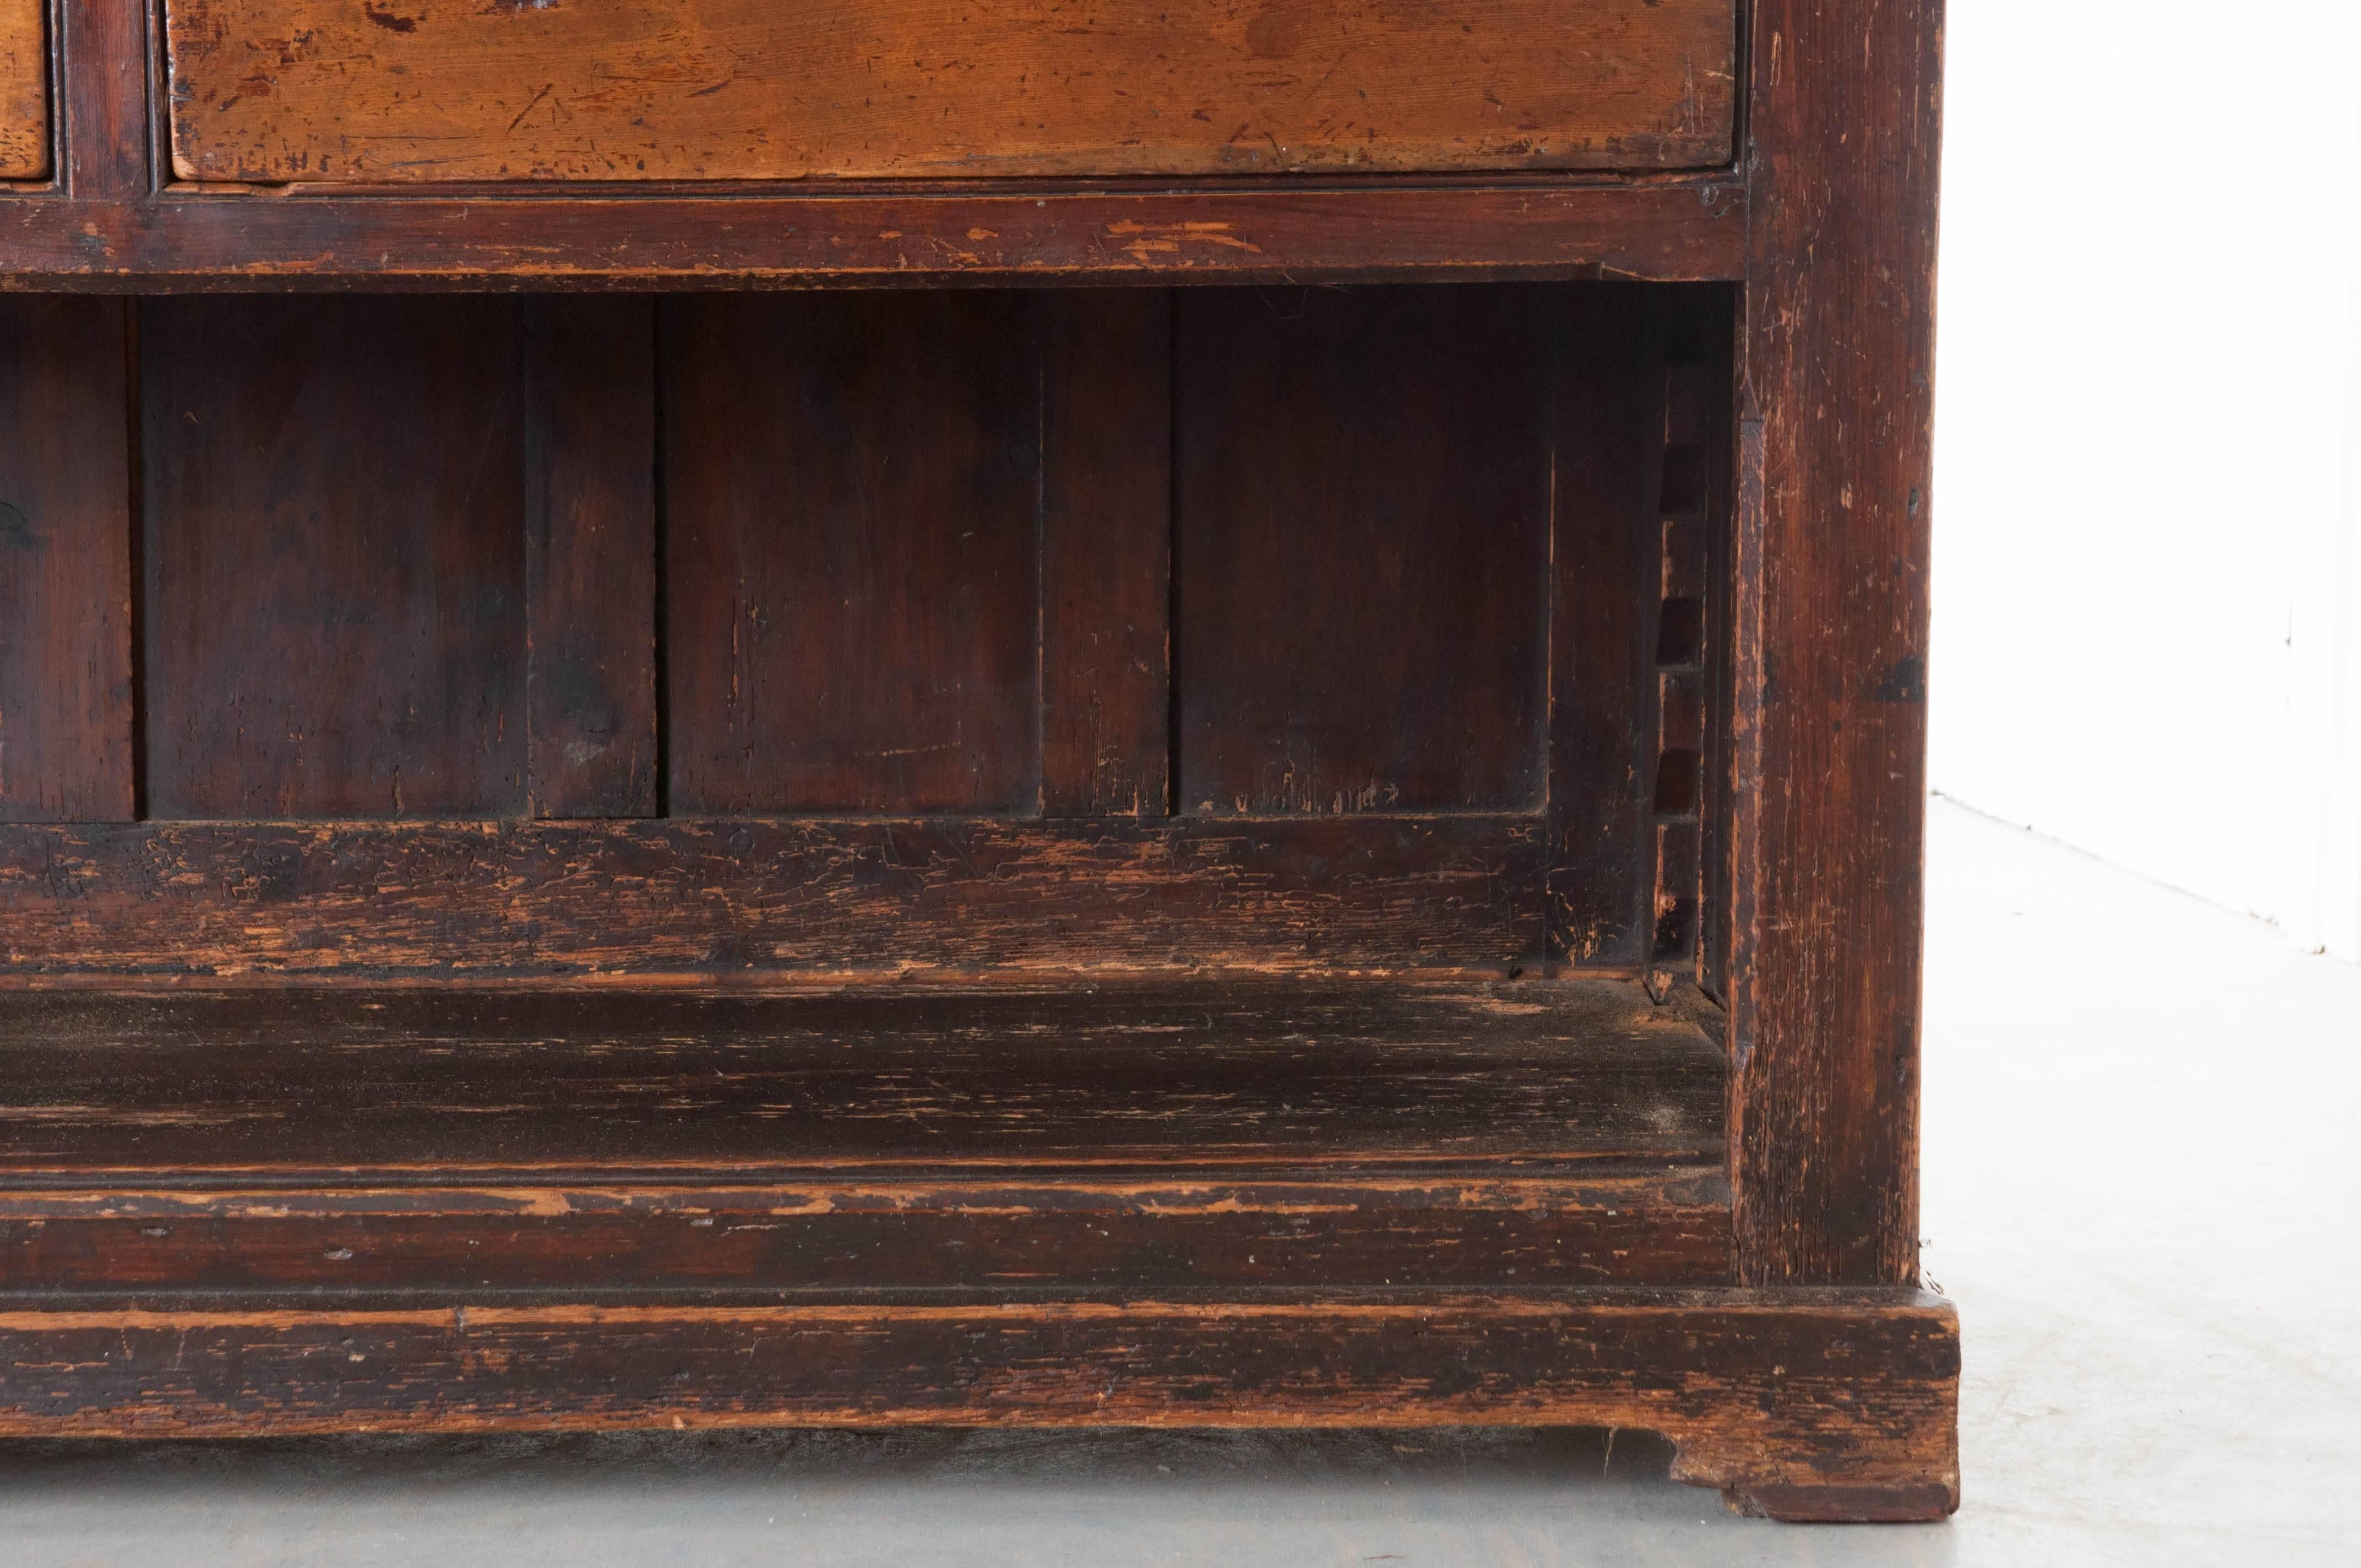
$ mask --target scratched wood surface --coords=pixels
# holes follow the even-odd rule
[[[538,1168],[920,1168],[1555,1161],[1614,1156],[1709,1162],[1721,1146],[1723,1067],[1718,1047],[1684,1007],[1656,1004],[1636,982],[1603,979],[1499,989],[1166,983],[1038,992],[871,990],[796,996],[438,991],[224,992],[140,997],[21,992],[0,997],[0,1052],[12,1103],[0,1110],[0,1169],[47,1175],[136,1167],[499,1172]]]
[[[44,0],[0,0],[0,179],[35,179],[48,173],[50,166],[49,89],[49,60],[46,49]]]
[[[1197,969],[1301,975],[1404,971],[1505,978],[1539,960],[1543,862],[1537,825],[1518,818],[1326,818],[1251,822],[703,819],[594,824],[172,824],[0,827],[0,981],[114,978],[251,983],[274,978],[562,979],[598,983],[631,975],[708,983],[835,977],[983,978],[1027,973],[1119,974]]]
[[[1748,1277],[1762,1282],[1898,1284],[1916,1278],[1920,976],[1937,199],[1939,156],[1942,7],[1938,0],[1764,0],[1755,7],[1756,134],[1764,143],[1741,380],[1752,402],[1744,429],[1749,459],[1736,568],[1739,699],[1732,721],[1736,785],[1731,958],[1737,1059],[1735,1162]]]
[[[1148,1170],[837,1179],[732,1173],[727,1185],[577,1170],[509,1173],[498,1184],[357,1185],[349,1172],[182,1172],[169,1189],[143,1178],[0,1190],[0,1261],[13,1289],[70,1295],[297,1289],[342,1296],[399,1290],[467,1299],[492,1293],[636,1291],[772,1299],[779,1290],[1052,1286],[1074,1289],[1415,1284],[1495,1288],[1614,1284],[1640,1277],[1669,1286],[1730,1282],[1729,1189],[1718,1166],[1474,1176],[1331,1167],[1245,1173],[1164,1165]]]
[[[1633,184],[1521,180],[1499,184],[1345,181],[1317,191],[1284,178],[1195,189],[1081,189],[1027,193],[969,181],[950,189],[833,191],[675,186],[620,202],[599,187],[508,188],[508,194],[418,192],[391,203],[361,190],[286,202],[229,187],[112,199],[0,194],[0,283],[14,289],[157,292],[370,289],[697,290],[838,282],[910,287],[955,280],[1025,287],[1043,280],[1334,282],[1450,278],[1735,280],[1744,272],[1745,188],[1734,176],[1705,174]]]
[[[1718,164],[1730,154],[1736,35],[1733,0],[1537,0],[1421,5],[1181,0],[1156,6],[1104,0],[1049,12],[1027,0],[630,0],[597,6],[437,6],[396,0],[175,0],[165,10],[172,76],[171,154],[181,179],[248,181],[792,178],[814,175],[1205,174],[1333,168],[1365,170],[1679,168]]]
[[[941,1420],[971,1425],[1338,1426],[1511,1423],[1600,1425],[1665,1431],[1679,1446],[1675,1478],[1723,1489],[1745,1510],[1795,1519],[1938,1518],[1957,1506],[1958,1321],[1948,1301],[1918,1291],[1395,1291],[1309,1293],[1273,1290],[1226,1299],[1184,1291],[1124,1298],[1068,1295],[900,1299],[883,1293],[778,1305],[401,1303],[324,1308],[295,1297],[141,1307],[99,1304],[0,1311],[0,1431],[20,1435],[197,1435],[368,1430],[486,1431],[620,1426],[885,1425]]]

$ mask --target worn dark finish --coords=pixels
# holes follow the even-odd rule
[[[1171,451],[1172,297],[1163,292],[1096,291],[1046,298],[1041,301],[1042,475],[1041,521],[1042,811],[1049,817],[1165,816],[1170,808]]]
[[[1723,1488],[1750,1509],[1798,1519],[1928,1517],[1956,1502],[1957,1327],[1948,1303],[1915,1291],[1567,1291],[1485,1295],[1397,1291],[1104,1299],[1083,1296],[908,1301],[881,1295],[770,1306],[445,1305],[326,1309],[284,1300],[7,1311],[0,1323],[0,1431],[52,1434],[169,1435],[352,1430],[509,1430],[629,1425],[876,1424],[942,1420],[970,1424],[1326,1425],[1522,1422],[1653,1428],[1675,1438],[1680,1479]],[[25,1363],[61,1360],[89,1368],[70,1380]]]
[[[129,485],[126,447],[126,307],[111,302],[46,299],[0,300],[0,822],[122,822],[134,817]]]
[[[655,372],[653,301],[555,298],[534,301],[525,312],[524,513],[527,639],[527,791],[532,815],[544,818],[642,817],[657,815]]]
[[[1534,809],[1542,795],[1550,468],[1548,337],[1533,330],[1553,306],[1543,291],[1497,287],[1467,290],[1191,291],[1181,295],[1176,336],[1178,515],[1175,652],[1180,811],[1215,815]]]
[[[321,301],[162,301],[141,310],[147,801],[156,818],[421,818],[522,814],[526,732],[519,308],[509,302]]]
[[[1031,992],[871,990],[756,997],[489,991],[216,992],[137,998],[86,993],[0,995],[0,1069],[22,1091],[0,1116],[0,1255],[17,1284],[57,1289],[282,1285],[343,1288],[596,1287],[623,1275],[633,1288],[970,1283],[1605,1282],[1640,1255],[1656,1277],[1727,1279],[1727,1190],[1719,1174],[1724,1074],[1718,1047],[1683,1008],[1657,1004],[1633,981],[1585,981],[1539,992],[1499,988],[1202,984]],[[169,1183],[126,1192],[133,1172],[170,1170]]]
[[[0,289],[49,292],[549,291],[545,298],[0,302],[0,385],[22,411],[0,440],[0,1432],[137,1434],[780,1422],[1606,1422],[1672,1433],[1684,1475],[1785,1519],[1930,1519],[1957,1504],[1955,1321],[1915,1287],[1917,880],[1938,8],[1934,0],[1575,0],[1460,16],[1249,4],[1148,18],[890,0],[811,36],[893,35],[850,97],[829,60],[753,56],[706,81],[707,42],[641,35],[668,15],[775,38],[786,12],[740,0],[423,14],[292,0],[71,0],[28,77],[0,15]],[[26,82],[56,83],[49,126],[27,132]]]
[[[1631,981],[1590,980],[1518,989],[1252,982],[970,992],[889,987],[768,997],[500,990],[232,992],[126,997],[85,993],[0,992],[0,1076],[16,1086],[0,1115],[0,1171],[57,1175],[152,1167],[260,1173],[281,1167],[380,1174],[621,1170],[1050,1168],[1079,1166],[1523,1165],[1609,1157],[1709,1161],[1722,1143],[1722,1065],[1715,1045],[1681,1007],[1657,1005]]]
[[[1738,906],[1731,942],[1734,1038],[1733,1160],[1745,1277],[1759,1283],[1907,1283],[1917,1276],[1918,1018],[1935,241],[1941,7],[1938,0],[1760,0],[1754,11],[1756,212],[1742,386],[1750,403],[1752,505],[1741,526],[1736,781]]]
[[[528,1292],[596,1292],[610,1299],[729,1291],[744,1299],[816,1288],[1054,1287],[1089,1288],[1424,1284],[1494,1288],[1612,1284],[1638,1275],[1670,1285],[1727,1284],[1730,1277],[1729,1193],[1718,1164],[1638,1174],[1397,1175],[1382,1169],[1055,1171],[1032,1177],[940,1174],[926,1179],[736,1178],[729,1186],[617,1181],[612,1172],[512,1172],[499,1185],[356,1187],[346,1172],[274,1172],[268,1187],[235,1171],[223,1185],[145,1191],[0,1189],[0,1266],[18,1289],[68,1294],[293,1289],[340,1294],[400,1291],[488,1301]]]
[[[1745,273],[1745,188],[1733,175],[1717,174],[1636,185],[1549,181],[1455,181],[1404,187],[1356,180],[1322,190],[1296,181],[1199,191],[1101,189],[1071,183],[1003,191],[991,182],[933,191],[867,188],[824,197],[765,187],[724,197],[674,189],[635,199],[570,193],[529,198],[504,192],[400,200],[302,193],[259,196],[189,189],[106,202],[0,192],[0,287],[182,291],[350,289],[700,288],[818,281],[875,285],[1056,280],[1330,280],[1370,277],[1739,279]],[[75,14],[126,5],[138,15],[141,0],[82,0]]]
[[[1039,805],[1038,698],[1040,391],[1033,314],[1022,294],[933,292],[834,297],[787,294],[680,302],[665,309],[664,385],[671,806],[683,812],[1031,813]]]
[[[1498,979],[1539,946],[1542,862],[1539,828],[1521,818],[1392,818],[1234,822],[701,819],[577,825],[214,824],[0,828],[0,978],[664,977],[714,981],[867,975],[950,979],[1051,972],[1137,973],[1205,968],[1278,974],[1423,971]]]

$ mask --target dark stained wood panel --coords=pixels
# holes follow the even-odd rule
[[[528,618],[528,787],[533,815],[545,818],[650,817],[657,813],[655,405],[654,302],[647,299],[547,298],[532,302],[526,316],[525,428],[526,586]]]
[[[350,5],[344,0],[174,0],[165,10],[174,173],[188,181],[421,182],[433,181],[775,179],[826,175],[1210,174],[1312,169],[1418,170],[1704,167],[1730,156],[1736,34],[1734,0],[1470,0],[1402,6],[1376,0],[1170,0],[1164,5],[1080,4],[1049,12],[1022,0],[623,0],[595,6]]]
[[[663,328],[670,808],[675,812],[1037,812],[1039,801],[1038,694],[1039,367],[1030,299],[1019,293],[746,295],[666,302]]]
[[[524,809],[525,641],[518,308],[509,301],[450,299],[233,299],[157,302],[141,313],[148,808],[159,818],[512,817]]]
[[[1100,290],[1042,296],[1044,458],[1042,522],[1043,811],[1052,817],[1163,816],[1169,811],[1170,642],[1171,500],[1171,296],[1160,291]]]
[[[128,821],[135,814],[130,549],[132,533],[127,431],[126,306],[115,301],[9,297],[0,299],[0,821]]]
[[[0,0],[0,179],[33,179],[48,173],[49,166],[49,56],[46,49],[44,0]]]
[[[1370,971],[1504,977],[1539,950],[1543,872],[1539,824],[1521,818],[1142,822],[1120,818],[1045,825],[980,819],[836,822],[720,818],[596,825],[166,824],[114,828],[0,828],[0,977],[48,980],[138,975],[189,981],[225,977],[596,979],[634,974],[704,983],[864,975],[939,980],[1204,969],[1268,975]]]
[[[104,1187],[0,1187],[0,1266],[14,1289],[75,1294],[168,1289],[483,1294],[609,1288],[621,1277],[640,1291],[696,1292],[1054,1285],[1072,1288],[1448,1284],[1465,1287],[1608,1284],[1637,1277],[1673,1286],[1730,1282],[1728,1187],[1718,1165],[1617,1171],[1594,1161],[1557,1174],[1404,1174],[1397,1168],[1313,1168],[1278,1174],[1170,1168],[1031,1177],[981,1171],[929,1177],[739,1178],[724,1185],[545,1169],[504,1175],[499,1184],[357,1185],[347,1171],[225,1173],[210,1186],[129,1191]]]
[[[459,1180],[536,1170],[795,1171],[1499,1165],[1623,1158],[1703,1164],[1722,1149],[1725,1067],[1719,1048],[1680,1006],[1655,1004],[1635,981],[1591,980],[1472,987],[1179,981],[1046,992],[872,989],[763,997],[577,991],[213,992],[178,995],[0,992],[0,1079],[13,1085],[0,1114],[0,1168],[48,1181],[135,1167],[243,1173],[391,1172]]]
[[[1551,293],[1517,285],[1433,289],[1208,291],[1181,294],[1176,333],[1178,522],[1175,647],[1180,809],[1223,815],[1534,809],[1542,798],[1551,467]]]

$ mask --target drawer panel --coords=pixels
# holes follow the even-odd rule
[[[49,112],[42,0],[0,0],[0,179],[38,178],[49,171]]]
[[[1414,170],[1707,167],[1729,159],[1733,119],[1734,0],[170,0],[167,6],[175,171],[189,181],[400,182],[540,180],[609,181],[1244,173],[1309,170]]]

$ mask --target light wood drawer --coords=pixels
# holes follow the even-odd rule
[[[169,0],[173,165],[182,180],[270,182],[911,177],[1706,167],[1730,156],[1736,0]]]
[[[0,179],[38,178],[49,171],[49,117],[42,0],[0,0]]]

